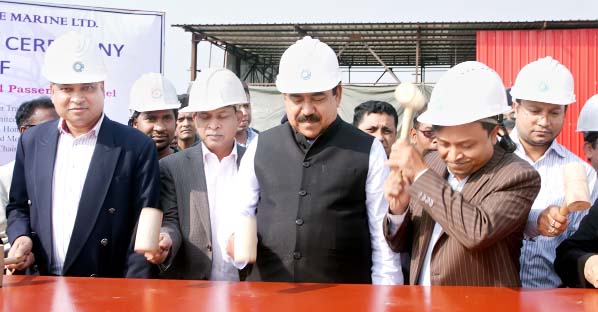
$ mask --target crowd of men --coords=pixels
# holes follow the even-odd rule
[[[337,56],[327,44],[307,36],[290,46],[281,57],[276,84],[287,113],[281,125],[259,132],[251,127],[250,88],[228,69],[208,69],[199,73],[188,94],[177,96],[174,86],[163,75],[151,72],[140,77],[131,88],[129,106],[131,115],[128,126],[110,120],[104,113],[104,86],[107,70],[95,45],[82,35],[72,31],[56,39],[47,50],[42,74],[50,83],[51,96],[21,104],[16,119],[21,134],[15,161],[0,168],[0,201],[7,214],[0,213],[0,231],[9,257],[17,259],[5,269],[11,274],[297,282],[528,287],[598,287],[598,151],[598,94],[586,102],[579,117],[578,130],[584,134],[584,152],[592,166],[555,141],[564,124],[568,105],[576,102],[571,71],[549,56],[526,64],[507,93],[498,73],[480,62],[465,62],[452,67],[439,79],[425,108],[415,114],[408,138],[396,141],[399,115],[391,103],[369,100],[355,107],[353,125],[342,120],[336,113],[344,95]],[[585,167],[592,208],[563,215],[559,209],[565,202],[563,165],[580,162]],[[157,251],[133,252],[139,215],[143,207],[156,207],[164,212]],[[247,216],[257,218],[257,256],[254,264],[235,260],[235,243],[239,241],[238,223]]]

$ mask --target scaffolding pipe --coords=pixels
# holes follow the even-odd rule
[[[374,57],[396,81],[397,83],[401,83],[400,79],[395,75],[391,68],[389,68],[377,54],[371,49],[367,43],[364,43],[364,45],[368,50]]]
[[[346,42],[344,46],[341,48],[337,54],[337,58],[339,58],[340,59],[342,54],[347,47],[348,47],[350,42]]]
[[[197,70],[197,48],[198,44],[201,40],[201,39],[196,33],[192,33],[192,37],[191,56],[191,63],[190,68],[191,76],[190,74],[191,81],[195,81]]]
[[[415,66],[415,83],[419,83],[419,70],[420,50],[420,30],[419,28],[417,29],[416,46]]]

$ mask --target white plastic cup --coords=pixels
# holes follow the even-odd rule
[[[234,258],[235,262],[240,262],[255,263],[257,255],[257,222],[255,216],[244,216],[239,221],[237,229],[235,232],[234,241]]]
[[[142,209],[141,213],[139,218],[134,250],[139,253],[152,252],[157,252],[159,249],[159,237],[163,214],[161,209],[147,207]]]

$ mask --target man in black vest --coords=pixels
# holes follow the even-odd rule
[[[381,222],[389,206],[383,196],[383,184],[389,170],[383,165],[387,158],[382,143],[340,119],[336,113],[342,97],[341,74],[336,55],[330,47],[316,39],[305,37],[286,50],[281,59],[276,84],[283,96],[288,122],[261,133],[249,146],[239,168],[237,183],[236,205],[231,206],[237,216],[256,214],[258,235],[257,258],[247,280],[262,281],[396,284],[403,284],[399,257],[391,252],[383,237]],[[223,236],[232,238],[227,241],[229,256],[234,252],[234,236]],[[244,264],[236,263],[239,268]]]

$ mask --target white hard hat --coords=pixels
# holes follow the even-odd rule
[[[450,69],[439,79],[432,92],[427,110],[416,119],[422,123],[441,126],[453,126],[465,124],[502,114],[510,110],[507,102],[505,88],[498,74],[486,65],[475,61],[469,61],[458,64]]]
[[[181,105],[178,99],[176,91],[171,82],[158,73],[148,73],[141,76],[133,85],[130,92],[129,110],[132,112],[136,111],[139,112],[155,111],[173,109],[178,109]]]
[[[59,36],[47,49],[45,56],[44,65],[42,69],[42,75],[49,81],[53,83],[67,84],[88,83],[104,81],[107,75],[107,71],[103,62],[97,43],[92,41],[89,37],[73,31]]]
[[[219,69],[211,68],[199,73],[192,85],[189,94],[189,105],[179,111],[185,112],[211,111],[225,106],[248,103],[247,95],[239,78],[231,70],[220,68]]]
[[[276,86],[279,92],[284,93],[307,93],[320,92],[330,90],[339,84],[342,78],[341,73],[336,54],[327,44],[323,43],[306,35],[303,39],[299,40],[285,51],[280,60],[279,71],[276,81]]]
[[[569,69],[548,55],[524,66],[518,74],[510,92],[513,99],[533,101],[552,104],[563,105],[567,105],[576,101],[573,76]]]
[[[586,101],[585,105],[582,108],[579,115],[577,126],[577,132],[591,132],[598,131],[598,93]]]

